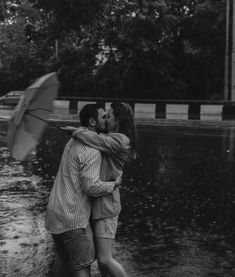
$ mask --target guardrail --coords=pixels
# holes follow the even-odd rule
[[[146,99],[136,100],[131,99],[99,98],[88,98],[66,97],[61,97],[57,100],[54,100],[53,105],[53,113],[76,114],[80,112],[81,108],[85,105],[89,103],[98,103],[107,109],[112,102],[118,101],[125,102],[129,103],[132,107],[134,111],[135,117],[139,119],[164,119],[187,120],[191,119],[200,120],[214,120],[235,119],[235,102],[221,101],[210,101],[200,100],[196,101],[190,100],[150,100]]]

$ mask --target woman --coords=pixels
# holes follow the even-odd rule
[[[125,164],[136,156],[138,138],[134,120],[133,112],[129,104],[123,103],[112,103],[106,118],[106,126],[109,133],[105,135],[86,130],[80,128],[73,133],[73,138],[78,140],[83,143],[99,150],[102,152],[102,163],[100,175],[100,179],[104,181],[111,180],[115,180],[118,175],[122,174]],[[92,220],[94,236],[96,247],[96,253],[101,273],[103,277],[109,276],[114,277],[123,277],[127,276],[123,268],[112,256],[112,243],[116,233],[118,218],[121,209],[120,196],[118,188],[111,193],[112,194],[92,199]]]

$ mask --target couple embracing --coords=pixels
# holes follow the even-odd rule
[[[75,130],[66,128],[72,133],[72,137],[66,145],[62,157],[57,175],[50,196],[46,214],[46,228],[52,235],[57,253],[53,271],[55,277],[69,276],[67,272],[76,277],[90,277],[90,264],[97,258],[102,277],[127,277],[126,273],[122,266],[112,256],[112,245],[116,232],[119,214],[121,210],[119,187],[121,183],[121,176],[126,163],[135,157],[137,148],[137,136],[132,109],[127,103],[112,103],[107,113],[102,108],[95,104],[88,104],[79,112],[81,127]],[[104,134],[105,130],[109,133]]]

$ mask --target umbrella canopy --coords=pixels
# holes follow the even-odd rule
[[[26,89],[19,102],[15,109],[14,113],[9,123],[8,136],[8,147],[11,152],[13,157],[20,160],[24,160],[29,152],[37,145],[41,137],[43,131],[47,124],[46,120],[52,111],[52,101],[57,98],[59,84],[56,73],[52,72],[41,77],[33,84]]]

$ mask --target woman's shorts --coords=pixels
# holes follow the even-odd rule
[[[92,220],[92,227],[94,235],[94,237],[99,238],[107,238],[114,239],[116,234],[118,221],[118,216],[110,218],[96,220]]]
[[[60,234],[52,234],[53,238],[57,252],[58,258],[62,260],[70,265],[73,271],[75,271],[88,266],[95,260],[95,250],[93,238],[93,234],[89,225],[87,228],[76,229]]]

